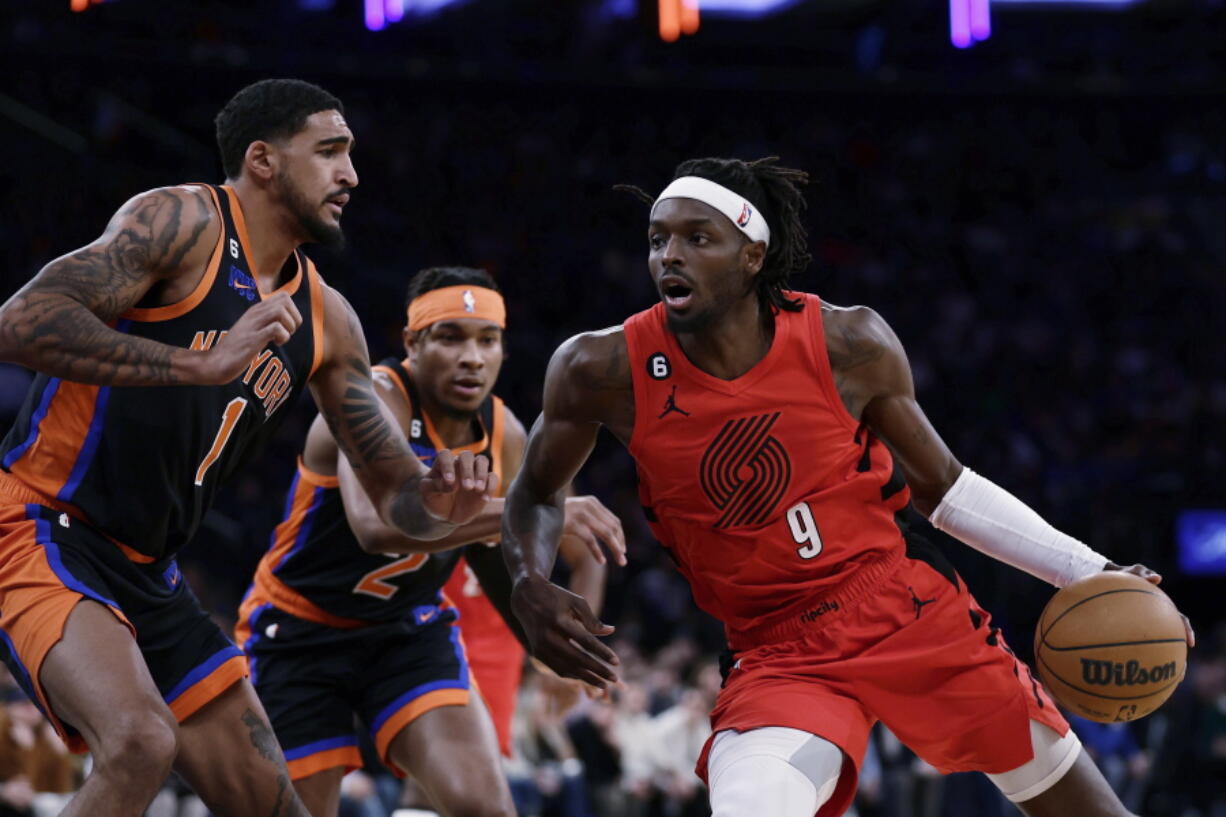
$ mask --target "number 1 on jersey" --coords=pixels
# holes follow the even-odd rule
[[[788,509],[786,517],[794,541],[803,546],[796,549],[798,553],[805,560],[814,558],[822,552],[823,544],[816,521],[807,502],[802,502]]]
[[[238,397],[229,402],[224,411],[221,423],[216,436],[210,449],[201,462],[197,471],[194,484],[201,487],[207,472],[220,456],[248,402],[246,398]]]

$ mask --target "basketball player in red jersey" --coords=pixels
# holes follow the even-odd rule
[[[320,417],[310,429],[284,514],[240,609],[237,640],[248,655],[253,682],[287,758],[290,777],[312,817],[336,817],[343,774],[362,765],[353,719],[361,719],[384,763],[398,773],[411,773],[445,817],[510,816],[514,811],[485,704],[488,680],[497,691],[500,679],[482,675],[477,668],[490,639],[472,644],[467,607],[454,608],[440,591],[465,551],[484,592],[478,599],[496,609],[500,626],[519,647],[503,619],[514,622],[509,606],[510,583],[499,552],[483,544],[498,536],[503,500],[494,498],[476,517],[439,540],[414,540],[383,523]],[[404,360],[386,359],[374,368],[376,390],[415,454],[428,464],[444,449],[487,455],[493,471],[505,479],[518,471],[526,436],[522,424],[492,391],[504,358],[505,305],[493,279],[482,269],[443,267],[422,270],[409,282]],[[620,522],[592,496],[567,499],[563,548],[600,552],[602,538],[616,554],[625,551]],[[518,678],[522,648],[509,661],[497,643],[497,675]],[[470,669],[481,695],[471,695]]]
[[[380,411],[359,321],[343,298],[324,283],[298,245],[311,241],[340,243],[340,215],[358,181],[350,156],[354,141],[339,101],[318,87],[294,80],[266,80],[242,89],[217,116],[217,135],[228,184],[160,188],[137,195],[119,210],[99,239],[48,264],[0,309],[0,357],[38,372],[18,421],[0,446],[0,650],[13,675],[71,745],[93,752],[94,768],[63,815],[139,816],[174,767],[219,817],[306,815],[288,779],[284,758],[246,674],[244,657],[200,608],[177,569],[174,553],[190,539],[221,482],[251,457],[287,413],[284,406],[307,387],[381,516],[410,536],[443,537],[478,514],[497,485],[485,459],[445,453],[427,470]]]
[[[698,605],[724,621],[733,659],[712,715],[713,732],[697,771],[709,783],[714,817],[838,815],[850,806],[870,727],[879,718],[921,757],[944,772],[981,770],[1031,817],[1120,817],[1127,813],[1029,670],[1018,661],[949,565],[904,529],[901,514],[911,502],[943,531],[1058,586],[1117,565],[1049,526],[1023,503],[956,461],[917,405],[906,354],[885,320],[866,307],[842,308],[785,289],[788,276],[808,265],[800,190],[806,174],[764,161],[705,159],[684,162],[653,204],[648,231],[649,269],[663,301],[617,328],[575,336],[558,350],[548,369],[543,412],[528,440],[523,468],[508,493],[502,546],[515,583],[512,602],[537,657],[561,674],[599,685],[615,680],[617,657],[595,637],[611,632],[574,596],[547,582],[559,525],[558,492],[587,457],[602,424],[627,445],[637,463],[642,504],[655,533],[689,579]]]

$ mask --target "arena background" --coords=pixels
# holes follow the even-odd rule
[[[868,303],[890,322],[909,351],[921,403],[959,459],[1021,496],[1054,524],[1117,560],[1151,565],[1199,632],[1189,680],[1159,715],[1102,736],[1088,736],[1132,806],[1156,817],[1226,815],[1226,642],[1220,596],[1226,569],[1226,523],[1183,511],[1224,509],[1226,369],[1222,362],[1226,250],[1226,5],[1220,0],[991,3],[991,36],[964,48],[941,0],[702,0],[698,32],[662,41],[656,0],[387,0],[282,0],[245,3],[112,0],[103,3],[5,0],[0,6],[0,127],[6,160],[0,163],[0,299],[6,298],[50,259],[93,239],[123,200],[146,188],[186,181],[221,181],[211,118],[237,88],[260,77],[292,76],[318,82],[344,99],[361,182],[344,218],[349,247],[339,256],[313,251],[326,278],[355,304],[375,358],[398,352],[407,277],[428,264],[478,264],[494,273],[509,301],[509,354],[497,390],[528,424],[538,414],[543,367],[554,347],[574,332],[615,324],[654,301],[645,266],[645,206],[611,187],[626,181],[656,192],[688,156],[774,156],[812,173],[808,216],[814,267],[797,285],[838,304]],[[606,438],[579,482],[622,515],[630,544],[630,566],[612,571],[605,619],[618,626],[618,648],[644,656],[636,682],[647,702],[619,702],[610,714],[589,703],[556,724],[524,723],[524,751],[514,767],[523,814],[707,814],[683,773],[662,768],[628,782],[631,749],[611,749],[601,720],[659,717],[710,692],[700,670],[722,646],[719,627],[694,611],[686,588],[642,523],[629,456]],[[312,407],[305,400],[266,455],[230,487],[181,561],[193,587],[217,617],[230,620],[276,518]],[[885,735],[878,735],[859,814],[891,817],[1007,814],[1004,805],[973,775],[936,780]],[[932,532],[1021,655],[1029,656],[1033,624],[1051,588]],[[8,427],[30,375],[0,364],[0,420]],[[372,11],[405,17],[370,31]]]

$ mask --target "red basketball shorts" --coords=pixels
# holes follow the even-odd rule
[[[1063,735],[1069,727],[1027,666],[1017,659],[951,567],[904,557],[856,599],[837,596],[818,602],[824,612],[789,639],[738,651],[711,716],[713,732],[780,726],[805,730],[839,746],[848,759],[832,799],[818,813],[823,817],[842,814],[851,805],[871,726],[879,719],[906,745],[943,773],[959,771],[1005,772],[1021,766],[1033,757],[1028,720],[1037,720]],[[709,740],[699,761],[697,772],[705,781]]]

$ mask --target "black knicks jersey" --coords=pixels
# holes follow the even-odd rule
[[[305,321],[284,346],[267,346],[233,382],[218,386],[127,387],[86,385],[40,374],[35,378],[16,423],[0,445],[0,467],[55,507],[60,507],[92,524],[141,562],[173,554],[191,538],[220,485],[260,448],[286,414],[285,404],[297,398],[322,358],[323,284],[311,261],[299,250],[288,260],[280,291],[288,291]],[[202,279],[193,292],[174,305],[130,308],[114,325],[116,331],[180,347],[207,350],[261,297],[253,276],[246,227],[236,194],[226,186],[201,185],[210,195],[224,225]]]
[[[272,534],[269,550],[262,559],[244,605],[246,610],[267,602],[304,619],[339,628],[355,628],[368,623],[411,619],[420,626],[443,615],[455,618],[454,610],[442,606],[441,590],[461,554],[460,548],[432,554],[416,553],[401,555],[370,554],[362,550],[348,524],[337,478],[314,473],[300,460],[286,500],[283,520]],[[423,410],[409,372],[401,362],[389,358],[375,367],[388,373],[402,392],[411,409],[409,444],[426,465],[432,464],[439,448],[445,448]],[[501,454],[504,426],[503,405],[500,399],[490,395],[476,412],[478,442],[457,449],[486,455],[501,478]]]

